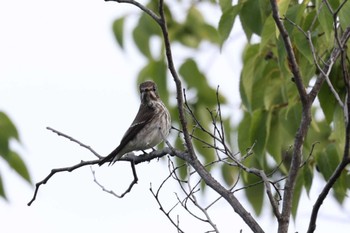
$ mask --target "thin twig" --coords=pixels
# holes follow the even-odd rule
[[[106,2],[108,1],[112,1],[120,3],[124,3],[133,5],[139,8],[144,12],[148,14],[150,16],[159,24],[161,23],[161,20],[159,16],[151,10],[140,3],[136,1],[132,0],[105,0]]]
[[[284,25],[280,19],[279,11],[278,7],[277,0],[270,0],[270,4],[272,9],[272,14],[283,40],[285,49],[287,53],[289,63],[290,63],[291,72],[293,73],[294,79],[299,95],[302,105],[302,116],[299,128],[296,134],[294,142],[294,149],[291,164],[289,171],[289,175],[286,181],[285,186],[285,190],[283,194],[283,198],[282,209],[280,217],[275,216],[278,218],[278,232],[280,233],[288,231],[289,223],[292,207],[292,202],[294,193],[294,189],[296,184],[296,180],[300,167],[302,153],[302,149],[311,121],[311,106],[312,102],[306,91],[300,71],[296,59],[295,55],[289,35]],[[273,205],[274,213],[276,209],[272,199],[270,199],[270,203]]]
[[[279,13],[277,4],[277,0],[270,0],[270,1],[272,8],[272,15],[278,28],[283,40],[286,50],[291,69],[291,71],[293,74],[297,89],[298,90],[301,101],[304,105],[307,105],[308,103],[307,95],[306,90],[302,81],[302,79],[296,59],[291,41],[288,33],[281,20]]]
[[[33,197],[32,198],[28,203],[27,205],[30,206],[35,200],[40,187],[42,185],[46,184],[50,179],[53,176],[57,173],[64,172],[70,172],[74,171],[74,170],[84,166],[98,164],[98,162],[101,160],[97,159],[99,160],[83,161],[82,161],[78,164],[68,167],[52,169],[50,173],[41,181],[37,183],[36,183],[35,187],[36,186]]]
[[[52,128],[47,127],[47,129],[55,133],[59,136],[66,138],[75,143],[87,149],[91,152],[97,157],[99,158],[98,160],[82,161],[80,163],[67,167],[52,169],[50,173],[40,182],[36,183],[36,187],[32,198],[27,205],[29,206],[35,201],[37,194],[41,185],[46,184],[51,178],[53,176],[57,173],[64,172],[70,172],[74,170],[84,166],[97,164],[103,157],[96,152],[89,146],[70,136]],[[136,171],[134,165],[144,162],[149,161],[153,159],[162,157],[167,154],[174,156],[176,154],[183,156],[182,152],[176,150],[176,149],[167,147],[160,150],[152,151],[151,153],[136,157],[134,153],[130,153],[123,156],[119,161],[126,161],[131,162],[133,171],[134,178],[133,182],[129,186],[130,191],[133,185],[137,182],[137,178]],[[129,191],[127,191],[123,196]]]
[[[152,184],[150,184],[150,188],[149,189],[155,199],[158,204],[159,208],[169,220],[176,228],[180,233],[184,233],[184,231],[180,228],[179,224],[179,220],[178,218],[176,223],[172,218],[171,219],[170,212],[180,203],[176,203],[168,212],[164,209],[162,204],[159,199],[159,195],[160,191],[161,190],[163,186],[170,177],[172,177],[173,173],[171,173],[166,177],[168,178],[164,179],[160,186],[158,188],[156,192],[153,191]],[[173,172],[175,172],[174,170]]]
[[[324,73],[326,73],[326,74],[330,72],[330,69],[336,60],[337,60],[341,53],[341,49],[337,47],[334,47],[330,55],[323,68],[323,72],[318,75],[315,83],[312,89],[308,94],[310,102],[313,102],[317,96],[325,79]],[[350,26],[344,30],[344,31],[340,39],[341,47],[344,47],[348,41],[350,37]]]
[[[312,32],[308,31],[308,35],[309,39],[308,39],[311,50],[313,57],[314,62],[318,70],[321,72],[325,79],[332,93],[336,99],[339,105],[343,108],[344,105],[337,92],[334,88],[329,78],[329,75],[333,66],[335,62],[334,60],[330,60],[328,64],[327,63],[328,68],[326,72],[322,69],[317,60],[316,53],[311,37],[311,33]]]
[[[89,146],[75,139],[68,135],[61,132],[50,127],[47,127],[45,128],[55,133],[59,136],[65,137],[66,138],[89,150],[91,152],[98,158],[100,159],[103,157],[101,156]]]
[[[133,175],[133,179],[134,178],[129,185],[129,187],[120,195],[116,194],[113,190],[108,190],[96,179],[95,172],[92,168],[90,166],[93,177],[93,180],[102,190],[103,191],[108,193],[118,198],[123,198],[126,194],[130,192],[133,186],[137,183],[138,179],[135,167],[135,165],[132,161],[130,162],[131,166]]]

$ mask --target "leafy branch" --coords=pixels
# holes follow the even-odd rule
[[[279,227],[278,232],[287,232],[289,224],[294,189],[301,162],[302,150],[307,133],[311,123],[311,108],[314,101],[321,88],[323,82],[326,80],[339,104],[343,109],[347,117],[348,115],[348,108],[344,108],[339,96],[330,83],[328,75],[335,61],[339,58],[340,54],[344,52],[346,44],[350,37],[349,31],[350,27],[347,28],[339,39],[337,32],[338,31],[337,24],[337,14],[346,1],[344,1],[334,13],[328,1],[324,1],[326,5],[332,14],[334,22],[335,39],[339,47],[335,47],[332,52],[328,61],[321,69],[316,58],[316,53],[311,40],[311,32],[304,33],[309,41],[315,64],[321,72],[308,95],[302,82],[302,77],[299,71],[299,66],[296,60],[289,34],[288,33],[283,23],[279,14],[278,4],[276,0],[271,0],[272,14],[283,40],[290,64],[290,69],[293,74],[295,83],[298,90],[302,105],[302,117],[299,128],[295,137],[291,166],[289,170],[289,174],[287,178],[284,191],[282,211],[282,215],[279,221]],[[317,213],[323,201],[343,170],[350,161],[349,156],[349,137],[348,133],[349,123],[347,123],[346,142],[344,150],[343,160],[338,166],[331,177],[328,181],[324,189],[321,193],[315,204],[311,215],[310,224],[308,232],[310,233],[314,231],[316,226],[315,222],[317,218]],[[342,71],[346,71],[348,67],[342,67]],[[347,85],[347,94],[350,88]]]

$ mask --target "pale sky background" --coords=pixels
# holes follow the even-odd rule
[[[73,165],[82,160],[95,159],[90,152],[79,146],[46,130],[48,125],[89,145],[102,155],[107,154],[117,146],[122,136],[134,117],[139,105],[139,98],[136,91],[136,75],[144,62],[131,43],[127,43],[127,54],[119,49],[112,33],[111,26],[114,19],[126,14],[133,14],[139,10],[134,7],[100,0],[26,1],[22,0],[12,1],[0,0],[0,110],[6,112],[18,127],[22,144],[13,145],[20,153],[28,166],[34,183],[41,180],[49,173],[51,169]],[[1,160],[0,170],[5,186],[9,202],[0,199],[0,231],[6,233],[34,232],[38,233],[103,232],[177,232],[160,210],[149,190],[151,184],[156,189],[168,174],[166,161],[154,161],[137,166],[139,182],[125,198],[118,199],[102,191],[93,181],[90,168],[86,167],[70,173],[56,174],[46,185],[42,186],[35,202],[28,208],[27,203],[33,195],[34,188],[23,181]],[[234,33],[237,37],[231,38],[224,48],[222,55],[217,49],[209,49],[199,61],[211,77],[210,81],[213,86],[220,85],[223,92],[230,97],[230,105],[235,118],[239,115],[238,82],[240,67],[240,55],[243,45],[238,26]],[[341,208],[333,199],[327,200],[322,208],[316,232],[348,232],[350,225],[350,212],[349,201]],[[131,179],[131,172],[128,165],[118,163],[112,167],[93,167],[100,182],[117,193],[124,191]],[[240,218],[224,201],[221,201],[209,212],[221,232],[251,232]],[[203,232],[211,228],[185,214],[180,208],[176,208],[172,216],[180,215],[180,224],[186,232]],[[305,232],[313,202],[305,197],[301,202],[295,230],[292,222],[290,232],[296,231]],[[166,208],[177,202],[174,192],[180,192],[175,182],[168,182],[162,193],[161,198]],[[259,221],[267,233],[275,230],[276,224],[271,220],[269,210],[265,210]],[[321,182],[315,182],[309,199],[314,200],[322,186]],[[185,57],[175,49],[174,54],[175,62],[178,66]],[[214,200],[217,196],[208,192],[203,202]],[[244,199],[243,193],[238,193],[237,198]],[[211,64],[208,68],[204,64]]]

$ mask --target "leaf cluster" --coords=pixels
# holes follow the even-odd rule
[[[22,178],[28,182],[31,183],[30,175],[26,166],[20,155],[15,151],[11,147],[11,141],[15,141],[19,143],[20,141],[19,135],[16,127],[11,120],[5,113],[0,111],[0,156],[3,160],[6,163]],[[2,198],[7,199],[6,193],[4,187],[2,176],[0,173],[0,195]]]
[[[185,56],[178,69],[186,88],[188,107],[195,113],[196,121],[189,117],[189,130],[194,138],[202,139],[193,141],[195,148],[206,164],[216,159],[215,150],[207,148],[203,141],[213,144],[213,138],[198,128],[197,121],[208,130],[212,129],[213,119],[209,112],[217,110],[216,89],[209,84],[208,77],[201,69],[196,60],[196,56],[203,42],[222,50],[226,41],[230,38],[232,29],[236,21],[240,22],[247,40],[242,59],[243,67],[240,77],[240,93],[244,115],[236,128],[232,127],[229,115],[223,118],[228,144],[233,145],[230,138],[231,134],[237,134],[239,151],[243,153],[254,144],[254,155],[245,160],[245,166],[261,169],[267,172],[276,170],[280,177],[286,176],[290,165],[292,145],[301,120],[302,107],[299,94],[295,85],[283,41],[274,21],[270,4],[268,0],[239,0],[234,4],[228,0],[219,0],[219,4],[209,1],[193,2],[189,7],[181,1],[177,3],[187,10],[182,13],[186,15],[183,21],[174,16],[169,5],[165,5],[168,31],[171,43],[184,52]],[[280,13],[291,40],[304,85],[311,88],[320,72],[316,64],[323,66],[337,43],[335,33],[340,33],[350,26],[350,2],[344,3],[340,0],[328,1],[333,9],[339,9],[335,23],[333,16],[323,0],[278,0]],[[318,95],[319,105],[313,106],[312,123],[303,147],[303,165],[297,179],[292,213],[295,217],[302,190],[310,191],[315,171],[320,172],[327,181],[341,159],[345,141],[345,131],[344,114],[329,86],[323,85]],[[158,83],[160,95],[170,110],[174,126],[179,126],[176,105],[170,98],[169,85],[169,77],[164,51],[164,45],[152,43],[154,37],[162,41],[161,31],[156,23],[145,12],[141,14],[132,32],[133,41],[140,52],[147,60],[146,65],[139,71],[138,82],[151,79]],[[265,188],[254,175],[245,174],[242,179],[244,186],[251,187],[244,190],[256,213],[260,214],[263,206]],[[329,75],[330,82],[341,99],[345,98],[345,85],[341,73],[341,65],[337,60]],[[344,172],[334,187],[334,194],[338,201],[342,203],[350,186],[350,176]],[[127,16],[115,20],[113,28],[118,44],[124,49],[125,23]],[[201,8],[201,4],[210,4],[213,9],[219,9],[222,14],[215,27],[206,21],[205,15],[211,13]],[[222,165],[221,170],[227,185],[233,185],[236,181],[234,177],[239,168]],[[173,145],[178,148],[183,148],[182,137],[177,137]],[[146,5],[150,9],[157,9],[158,1],[152,0]],[[226,97],[219,95],[219,102],[225,105]],[[180,169],[180,175],[185,178],[187,169]],[[162,51],[155,54],[151,51]],[[339,25],[335,30],[334,24]],[[350,53],[348,49],[347,57]]]
[[[254,155],[248,162],[247,166],[253,166],[267,171],[272,169],[280,163],[279,170],[282,175],[286,175],[289,168],[292,145],[301,120],[301,101],[290,70],[290,66],[281,36],[272,17],[269,1],[257,1],[239,1],[237,5],[227,10],[233,12],[235,8],[240,8],[239,16],[248,41],[242,57],[243,65],[240,80],[240,93],[244,110],[244,116],[238,127],[238,142],[240,150],[244,150],[255,142]],[[344,114],[341,106],[337,104],[337,100],[327,85],[323,85],[318,97],[320,105],[313,106],[312,123],[303,147],[303,158],[305,162],[297,179],[292,213],[295,217],[300,196],[303,189],[309,193],[313,180],[315,168],[327,180],[341,160],[345,143],[345,131]],[[300,71],[304,85],[312,87],[316,77],[320,72],[315,64],[314,56],[318,57],[315,61],[324,65],[336,43],[334,35],[335,31],[331,14],[325,5],[321,6],[323,1],[279,1],[280,15],[283,15],[284,24],[289,34]],[[329,79],[342,100],[345,98],[345,84],[341,74],[342,70],[338,61],[330,72]],[[246,193],[257,213],[261,212],[263,201],[264,186],[260,185],[252,189],[246,189]],[[334,187],[334,195],[340,203],[344,200],[350,181],[349,175],[344,173]],[[338,13],[340,26],[337,30],[342,31],[350,25],[350,20],[347,14],[350,4],[346,3]],[[255,177],[247,176],[243,181],[248,185],[257,181]],[[330,1],[333,8],[337,9],[342,1]],[[253,34],[260,39],[258,43],[249,43]],[[249,15],[245,9],[249,8]],[[228,24],[226,21],[220,24]],[[221,20],[225,20],[224,15]]]

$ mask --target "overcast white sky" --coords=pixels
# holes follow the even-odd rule
[[[112,35],[111,26],[114,19],[125,14],[139,11],[133,7],[100,0],[75,0],[51,1],[39,0],[27,1],[23,0],[11,1],[0,0],[0,110],[6,112],[19,128],[22,145],[13,144],[21,154],[28,166],[34,182],[40,181],[54,168],[70,166],[81,161],[95,158],[89,152],[73,143],[46,130],[45,127],[49,126],[68,134],[89,145],[101,154],[107,154],[118,145],[120,139],[132,120],[138,108],[139,100],[135,86],[135,77],[143,62],[132,47],[128,46],[128,55],[119,49]],[[155,189],[168,174],[167,166],[164,161],[150,163],[137,166],[139,182],[124,199],[117,199],[102,191],[93,181],[89,166],[74,172],[55,175],[46,185],[41,187],[37,199],[30,208],[26,205],[32,196],[34,188],[21,180],[4,162],[0,160],[0,170],[10,202],[0,199],[0,232],[20,233],[25,232],[50,233],[74,232],[176,232],[164,215],[160,211],[149,190],[150,182]],[[233,40],[227,46],[228,52],[220,56],[219,51],[211,51],[216,57],[208,72],[212,75],[211,84],[219,85],[228,96],[237,96],[241,42]],[[119,193],[130,183],[131,173],[128,165],[118,163],[112,167],[93,167],[99,180],[108,187]],[[346,232],[349,227],[350,208],[346,207],[344,212],[333,200],[325,202],[327,212],[323,207],[318,227],[318,232],[328,232],[327,226],[337,224],[337,232]],[[210,211],[221,232],[238,232],[241,228],[246,232],[250,232],[240,218],[222,201]],[[179,207],[180,222],[188,232],[203,232],[209,228],[182,213]],[[178,192],[176,184],[170,182],[163,191],[162,199],[167,208],[177,201],[174,192]],[[305,226],[312,203],[306,199],[301,203],[302,208],[296,230],[305,231]],[[270,220],[269,211],[264,211],[264,216],[260,221],[268,233],[276,226]],[[237,99],[231,101],[232,111],[238,111],[239,107]],[[311,198],[315,198],[320,186],[315,185]],[[232,69],[227,62],[227,58],[235,64]],[[215,195],[209,193],[207,200],[215,199]],[[244,195],[237,194],[242,200]]]

